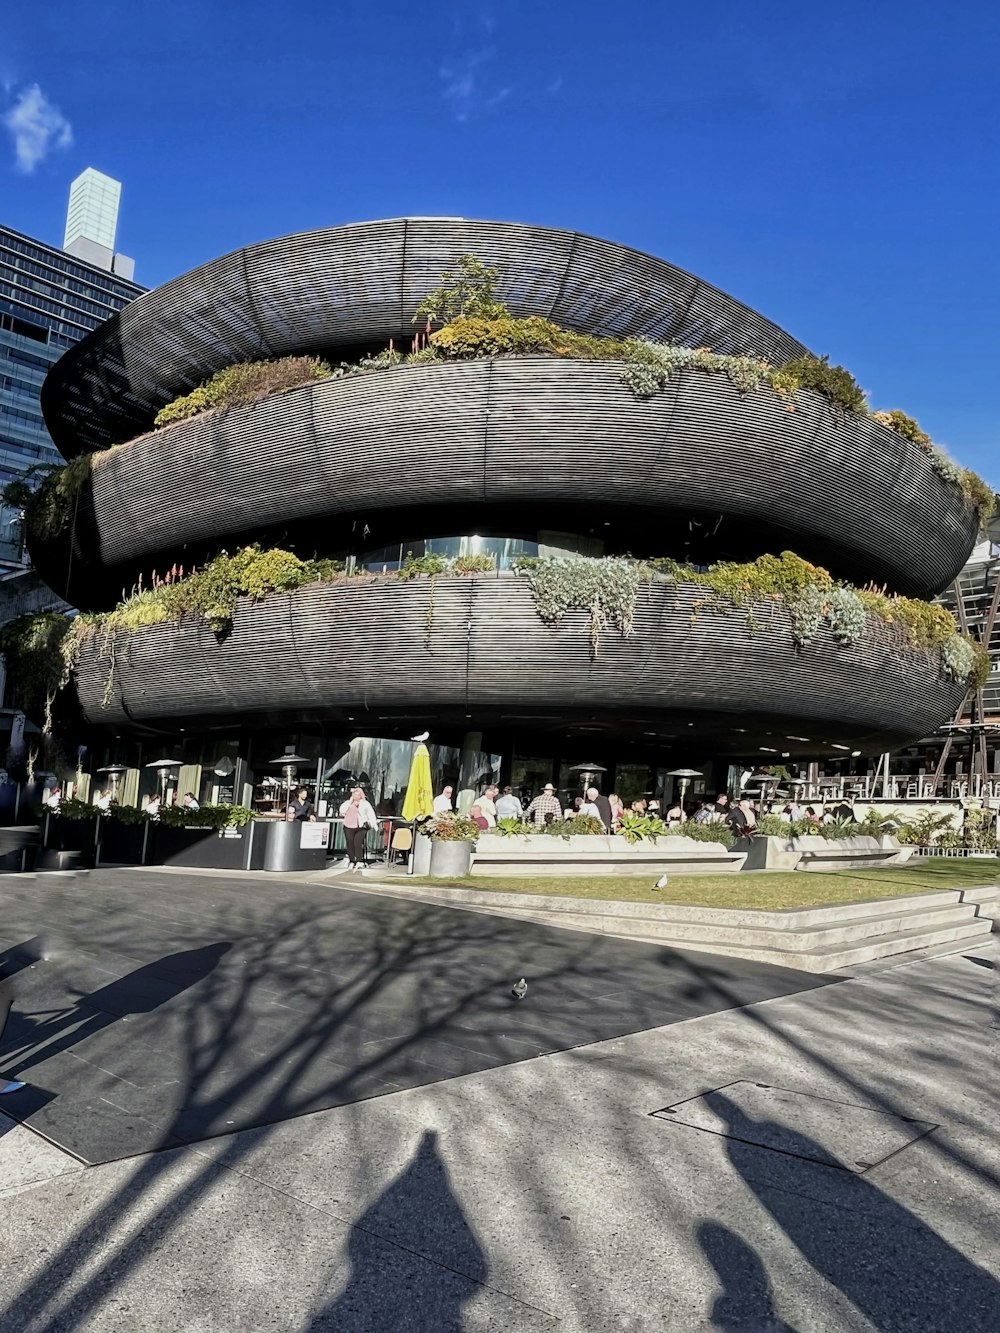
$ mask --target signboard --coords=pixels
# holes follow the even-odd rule
[[[307,849],[327,849],[329,845],[330,831],[330,823],[322,822],[303,822],[301,825],[300,848]]]

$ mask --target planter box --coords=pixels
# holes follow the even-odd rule
[[[95,865],[109,864],[144,864],[149,825],[147,821],[141,824],[125,825],[115,819],[98,817]]]
[[[418,833],[414,839],[413,860],[413,876],[427,876],[430,872],[430,864],[432,840],[428,837]]]
[[[475,844],[467,841],[453,841],[430,839],[431,845],[429,873],[432,877],[449,878],[459,878],[467,876],[470,872],[473,852]]]
[[[187,866],[192,868],[243,869],[247,843],[245,830],[225,830],[221,832],[204,828],[172,828],[153,823],[149,831],[146,863],[152,865],[161,864]]]
[[[0,873],[7,873],[29,871],[34,867],[36,856],[41,839],[40,830],[36,824],[20,826],[8,826],[0,828]]]
[[[828,839],[817,835],[793,838],[790,845],[799,855],[800,859],[796,869],[803,871],[833,871],[842,869],[884,867],[903,863],[910,858],[911,848],[901,848],[895,839],[860,835],[841,839]]]
[[[77,855],[79,865],[93,865],[96,842],[98,817],[96,811],[94,816],[85,820],[70,820],[55,814],[47,814],[44,819],[42,836],[44,850],[58,854],[72,853]]]
[[[801,858],[801,853],[795,849],[791,839],[773,836],[757,836],[747,839],[739,839],[737,845],[746,848],[747,854],[743,869],[748,870],[790,871],[797,869]]]
[[[913,849],[902,847],[894,838],[886,836],[876,838],[865,835],[843,839],[828,839],[821,836],[807,835],[799,838],[762,837],[738,840],[737,847],[746,847],[747,855],[744,870],[786,871],[797,870],[831,871],[848,868],[876,867],[902,864],[909,860]]]
[[[680,836],[664,836],[656,842],[642,841],[632,845],[619,836],[572,835],[566,838],[546,834],[504,836],[486,833],[478,842],[472,873],[476,875],[599,875],[608,874],[645,875],[672,872],[678,874],[712,874],[737,872],[745,862],[745,852],[731,852],[721,843],[702,842]]]

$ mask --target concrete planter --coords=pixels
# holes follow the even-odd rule
[[[455,841],[430,839],[431,845],[429,872],[432,877],[449,878],[466,877],[470,872],[474,843],[467,841]]]
[[[664,836],[655,842],[643,841],[631,845],[619,836],[572,835],[566,838],[547,834],[502,836],[487,833],[479,841],[473,868],[473,875],[512,875],[527,874],[576,875],[612,874],[641,875],[667,873],[687,874],[735,872],[743,866],[744,852],[730,852],[723,844],[702,842],[679,836]]]
[[[865,834],[841,839],[829,839],[818,836],[792,838],[790,846],[800,857],[796,869],[806,871],[831,871],[843,869],[878,867],[904,863],[912,853],[912,849],[904,848],[893,838],[876,838]]]
[[[739,845],[746,848],[746,859],[743,869],[748,870],[789,871],[797,869],[802,854],[794,848],[792,839],[773,836],[756,836],[752,838],[739,840]]]
[[[818,835],[789,838],[759,836],[738,842],[740,846],[746,846],[747,856],[744,869],[776,871],[806,870],[825,871],[902,864],[909,860],[913,849],[901,847],[895,838],[884,836],[876,838],[865,835],[842,839],[828,839]]]
[[[418,876],[427,876],[430,872],[430,867],[432,844],[430,837],[418,833],[414,840],[413,857],[413,875]]]

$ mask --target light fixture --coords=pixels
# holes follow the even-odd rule
[[[669,771],[667,775],[678,778],[680,788],[679,803],[683,809],[684,800],[688,787],[692,779],[704,775],[700,771],[687,768]]]
[[[105,774],[109,779],[111,786],[110,798],[112,802],[117,802],[119,781],[121,776],[127,772],[127,766],[120,764],[110,764],[97,769],[96,772]]]
[[[146,768],[157,770],[158,774],[158,784],[160,788],[160,799],[165,803],[170,770],[181,767],[181,761],[167,758],[162,758],[145,765]]]

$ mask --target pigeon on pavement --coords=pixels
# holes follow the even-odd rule
[[[521,1000],[525,997],[528,987],[526,979],[522,977],[513,986],[511,993],[517,1000]]]
[[[653,886],[653,890],[660,890],[667,886],[669,881],[668,876],[664,873],[656,882]]]

